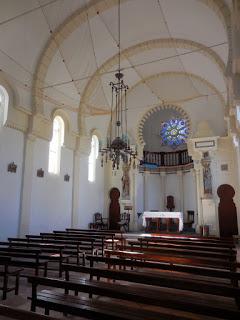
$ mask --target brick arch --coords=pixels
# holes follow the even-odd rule
[[[191,136],[192,130],[190,118],[186,111],[182,108],[179,106],[172,104],[166,104],[164,103],[157,106],[153,107],[146,111],[140,120],[137,127],[137,138],[138,144],[139,144],[143,147],[145,144],[143,136],[143,130],[145,123],[150,116],[154,113],[165,109],[170,109],[175,110],[180,113],[180,114],[186,121],[189,131],[189,136]]]

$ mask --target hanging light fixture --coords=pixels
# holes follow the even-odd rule
[[[110,128],[109,133],[107,137],[107,142],[106,146],[100,149],[101,157],[102,155],[101,163],[102,167],[104,162],[112,161],[112,169],[119,169],[121,159],[124,163],[131,165],[132,162],[134,169],[135,167],[135,160],[138,152],[130,147],[130,142],[128,137],[127,120],[127,106],[126,99],[128,87],[123,80],[124,74],[121,72],[120,61],[120,0],[118,2],[118,69],[115,75],[116,81],[114,82],[110,82],[111,90],[111,111]]]

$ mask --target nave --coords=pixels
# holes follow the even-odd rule
[[[128,320],[179,319],[239,319],[239,243],[240,221],[240,0],[0,0],[0,299],[0,318],[39,320],[56,318]]]

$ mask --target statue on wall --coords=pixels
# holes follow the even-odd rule
[[[211,162],[209,158],[208,154],[207,152],[204,156],[204,159],[202,160],[203,170],[203,181],[204,191],[204,195],[212,195],[212,178],[210,164]]]
[[[122,182],[122,199],[125,200],[130,200],[130,176],[129,178],[130,165],[126,163],[124,163],[122,167],[123,171]]]

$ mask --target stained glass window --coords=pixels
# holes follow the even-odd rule
[[[171,119],[163,123],[161,128],[160,135],[162,139],[163,144],[175,148],[180,145],[185,143],[189,132],[187,124],[185,120],[176,118],[177,119]]]

